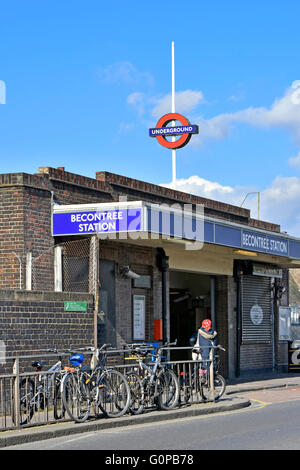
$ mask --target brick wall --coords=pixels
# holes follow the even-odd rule
[[[61,349],[93,345],[93,321],[94,315],[93,296],[89,294],[84,294],[49,292],[39,292],[0,290],[0,339],[5,343],[7,356],[16,355],[31,355],[42,349],[53,348]],[[87,301],[87,312],[64,312],[64,301]],[[8,360],[5,365],[0,366],[0,373],[11,372],[12,361]]]
[[[22,188],[10,186],[4,191],[0,191],[0,288],[10,287],[11,288],[18,288],[23,281],[23,274],[21,269],[21,279],[20,276],[20,265],[23,261],[24,249],[24,209],[23,192]]]

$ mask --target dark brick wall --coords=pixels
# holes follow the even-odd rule
[[[0,339],[5,343],[7,356],[18,355],[32,355],[43,349],[52,348],[63,349],[73,347],[80,347],[93,345],[93,323],[94,313],[93,296],[89,294],[63,293],[53,292],[32,292],[26,291],[0,290]],[[87,312],[64,312],[64,301],[76,301],[85,301],[88,305]],[[0,373],[11,372],[12,362],[8,358],[6,364],[0,367]]]

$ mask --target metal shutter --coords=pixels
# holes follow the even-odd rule
[[[272,312],[271,303],[270,278],[266,277],[252,276],[242,276],[242,344],[259,343],[272,343]],[[258,324],[253,323],[250,313],[251,308],[257,304],[262,310],[262,321]]]

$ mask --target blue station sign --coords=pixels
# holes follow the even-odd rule
[[[258,251],[264,253],[279,255],[284,256],[289,256],[289,245],[288,240],[278,237],[271,236],[248,231],[243,231],[242,238],[242,248],[247,249]]]
[[[141,231],[142,209],[128,209],[96,210],[88,211],[83,211],[63,212],[53,213],[52,226],[52,230],[53,236],[94,234],[99,233],[115,233],[122,232]]]

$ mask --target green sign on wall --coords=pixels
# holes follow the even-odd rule
[[[87,312],[87,302],[73,301],[67,301],[65,302],[64,303],[64,311],[73,312]]]

